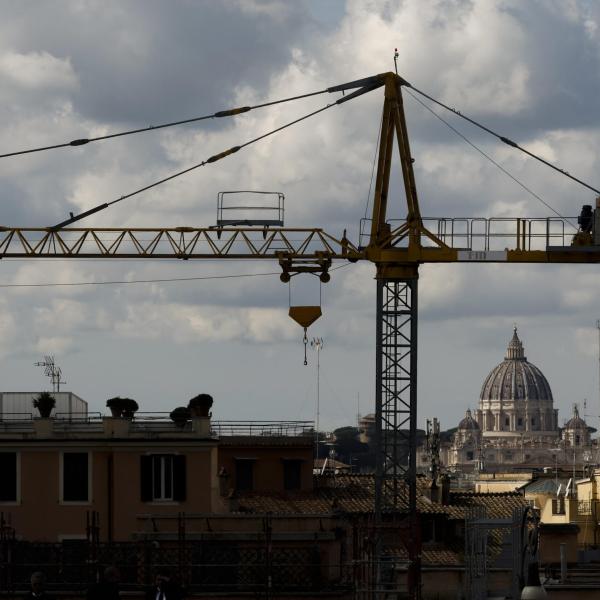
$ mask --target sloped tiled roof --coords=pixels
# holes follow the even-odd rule
[[[569,479],[565,479],[563,478],[559,479],[544,477],[533,481],[521,487],[522,491],[527,494],[545,494],[555,496],[559,486],[562,485],[563,489],[567,486]]]
[[[321,476],[317,478],[314,492],[289,492],[285,493],[271,492],[251,492],[241,493],[236,496],[238,510],[245,512],[265,512],[293,514],[303,513],[308,514],[320,514],[336,512],[354,514],[364,514],[374,512],[374,476],[370,474],[341,474],[333,476]],[[421,493],[417,494],[417,508],[420,513],[435,514],[448,514],[448,508],[432,501]]]
[[[453,566],[462,567],[464,563],[462,553],[456,549],[440,544],[425,544],[421,551],[421,564],[426,567]],[[408,561],[409,557],[407,549],[401,545],[390,547],[386,547],[383,551],[385,556],[395,559],[397,561]]]
[[[486,493],[464,492],[450,492],[451,519],[464,519],[468,508],[482,506],[486,508],[488,518],[511,518],[513,514],[514,509],[528,506],[529,502],[519,492]]]
[[[345,463],[338,461],[334,459],[328,458],[326,459],[320,458],[314,460],[314,469],[322,469],[325,462],[326,469],[349,469],[353,468],[351,466]]]

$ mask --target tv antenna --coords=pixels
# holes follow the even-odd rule
[[[51,379],[52,383],[53,392],[60,392],[60,385],[66,383],[66,381],[61,381],[62,373],[61,368],[55,365],[54,359],[54,355],[47,355],[44,357],[44,361],[34,363],[35,366],[39,366],[44,367],[44,374]]]

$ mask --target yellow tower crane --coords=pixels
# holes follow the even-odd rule
[[[376,322],[376,484],[374,508],[376,527],[385,527],[386,511],[405,512],[409,561],[408,584],[410,598],[420,598],[420,550],[416,492],[417,364],[418,268],[422,263],[591,263],[600,262],[600,209],[585,205],[579,219],[579,231],[573,236],[566,232],[563,218],[529,219],[456,219],[452,218],[424,219],[420,212],[402,98],[402,86],[412,87],[406,80],[391,71],[324,90],[328,93],[356,89],[328,107],[382,87],[385,91],[374,198],[368,245],[354,245],[346,236],[336,237],[318,228],[253,227],[97,228],[66,227],[74,222],[110,205],[105,204],[68,219],[55,227],[39,228],[0,227],[0,258],[123,259],[232,259],[277,260],[282,270],[281,278],[284,282],[297,273],[318,273],[323,281],[329,281],[329,269],[333,260],[370,261],[376,266],[377,305]],[[394,224],[388,217],[388,195],[395,139],[397,143],[406,199],[406,219]],[[197,166],[217,161],[239,150],[247,144],[219,153]],[[251,108],[245,107],[212,115],[227,116],[246,112]],[[56,147],[83,145],[91,140],[76,140]],[[377,575],[372,597],[382,597]],[[520,147],[506,138],[499,138],[510,146]]]

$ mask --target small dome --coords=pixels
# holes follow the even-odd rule
[[[579,415],[578,407],[575,405],[573,409],[573,416],[565,425],[565,429],[582,429],[587,430],[587,425],[583,419]]]
[[[479,400],[543,400],[553,402],[552,394],[548,381],[538,367],[527,361],[524,352],[523,344],[519,338],[515,326],[512,338],[508,345],[504,361],[495,367],[489,374],[483,384]]]
[[[461,420],[458,426],[458,429],[465,430],[478,430],[479,426],[477,422],[472,416],[471,410],[467,409],[465,418]]]

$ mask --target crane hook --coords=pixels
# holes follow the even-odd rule
[[[303,339],[304,347],[304,363],[305,367],[308,363],[307,360],[307,348],[308,340],[307,333],[307,329],[308,328],[304,327],[304,335]]]

